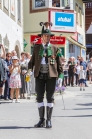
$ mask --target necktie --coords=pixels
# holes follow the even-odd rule
[[[45,54],[46,54],[45,59],[46,65],[48,63],[48,59],[47,50],[48,45],[46,43],[45,48]]]

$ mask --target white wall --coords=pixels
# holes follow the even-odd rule
[[[15,22],[14,20],[10,18],[10,5],[9,8],[9,16],[3,12],[3,2],[2,5],[2,9],[0,9],[0,34],[2,37],[2,44],[4,44],[4,41],[3,40],[7,34],[7,36],[9,41],[9,51],[10,51],[14,50],[16,45],[18,44],[18,45],[20,52],[23,51],[23,32],[22,25],[23,27],[23,23],[21,20],[21,25],[22,26],[18,25],[17,21],[18,23],[17,18],[17,0],[15,3]],[[22,17],[23,12],[21,10],[21,15],[23,21],[23,15]],[[9,0],[9,4],[10,2],[10,0]],[[21,1],[22,3],[22,0]],[[23,5],[22,6],[23,8]]]

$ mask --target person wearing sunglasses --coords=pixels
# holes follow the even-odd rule
[[[11,99],[10,96],[10,92],[9,83],[10,77],[9,66],[12,65],[11,57],[11,53],[7,52],[9,53],[6,53],[6,61],[5,59],[6,65],[6,79],[5,84],[4,95],[4,99],[7,100]]]

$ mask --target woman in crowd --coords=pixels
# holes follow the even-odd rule
[[[69,69],[68,65],[66,61],[66,58],[64,61],[63,71],[64,73],[64,83],[63,83],[66,87],[68,84],[67,82],[68,78],[68,69]]]
[[[16,103],[20,101],[18,100],[19,94],[19,88],[21,88],[21,84],[20,71],[21,73],[20,67],[18,63],[18,59],[17,56],[13,56],[12,59],[12,65],[9,67],[11,75],[10,76],[10,80],[9,85],[11,89],[11,94],[10,92],[11,96],[12,102],[16,102]],[[14,91],[16,91],[16,101],[13,100],[14,96]]]
[[[26,75],[28,68],[28,61],[27,63],[25,52],[22,52],[21,55],[20,65],[21,67],[21,80],[22,86],[20,92],[20,98],[25,98],[25,94],[27,91],[27,84],[25,80]]]
[[[80,66],[80,62],[78,60],[76,67],[75,66],[76,71],[75,74],[76,82],[76,86],[78,86],[79,82],[79,78]]]

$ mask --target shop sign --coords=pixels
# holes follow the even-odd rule
[[[83,35],[82,35],[78,33],[78,42],[81,44],[83,44]]]
[[[60,44],[58,45],[64,45],[65,43],[65,39],[66,41],[65,37],[57,36],[53,36],[52,38],[51,36],[50,43],[53,44],[58,44],[56,45]],[[30,38],[30,42],[33,43],[37,44],[41,44],[41,38],[35,35],[31,35]]]
[[[51,28],[52,31],[56,31],[61,32],[61,31],[66,32],[76,32],[76,14],[74,13],[62,12],[50,11],[50,21],[51,23],[52,21],[53,25]]]

